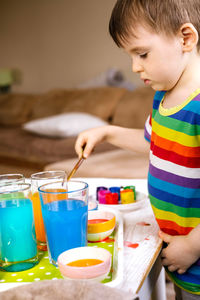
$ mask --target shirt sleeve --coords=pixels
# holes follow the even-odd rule
[[[145,123],[144,134],[144,138],[149,142],[151,141],[152,125],[152,114],[151,112],[147,119]]]
[[[155,95],[154,96],[153,102],[153,106],[152,110],[145,123],[144,135],[145,139],[149,142],[151,141],[152,127],[152,114],[154,118],[155,113],[159,108],[160,103],[162,100],[166,92],[167,91],[156,91]]]

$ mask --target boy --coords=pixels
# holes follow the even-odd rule
[[[167,246],[163,250],[161,254],[162,260],[167,272],[175,284],[176,295],[177,299],[200,299],[200,179],[200,38],[200,0],[117,0],[111,16],[109,27],[110,34],[118,46],[123,48],[132,58],[132,70],[140,75],[145,84],[150,86],[156,91],[153,103],[153,110],[145,125],[145,140],[143,136],[143,130],[122,128],[115,126],[104,126],[81,133],[76,142],[75,149],[80,157],[82,150],[85,145],[83,156],[88,157],[95,145],[104,140],[120,147],[142,152],[149,151],[148,140],[150,144],[150,159],[148,179],[149,196],[154,213],[161,230],[159,234]]]

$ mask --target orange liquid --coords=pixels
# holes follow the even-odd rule
[[[101,263],[104,261],[97,259],[82,259],[78,260],[68,263],[67,266],[78,267],[87,267],[96,265]]]
[[[42,243],[46,243],[46,238],[45,233],[44,224],[42,216],[40,200],[39,195],[39,193],[37,192],[33,194],[31,198],[32,199],[34,215],[35,224],[35,228],[37,241]],[[47,247],[46,249],[42,249],[42,246],[41,249],[42,250],[47,250]],[[39,247],[40,249],[40,246]]]
[[[67,200],[68,196],[66,192],[68,191],[65,189],[47,189],[43,195],[43,202],[44,204],[54,202],[52,201]]]
[[[108,221],[108,219],[90,219],[92,220],[88,220],[88,224],[93,224],[102,223]]]

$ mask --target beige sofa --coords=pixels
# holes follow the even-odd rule
[[[130,127],[143,128],[145,120],[152,106],[153,92],[150,88],[142,88],[132,91],[115,87],[100,87],[100,88],[57,90],[53,90],[43,94],[10,94],[0,95],[0,137],[1,141],[0,146],[0,173],[20,172],[27,176],[34,172],[38,172],[44,169],[66,169],[68,173],[74,164],[77,158],[74,148],[76,137],[52,138],[38,134],[34,134],[26,131],[22,128],[23,124],[29,121],[69,112],[85,112],[96,116],[109,123],[126,127]],[[96,147],[94,154],[86,161],[77,174],[77,176],[84,176],[137,177],[142,177],[146,176],[148,157],[139,155],[116,149],[116,147],[104,143]]]
[[[92,154],[77,171],[73,176],[76,177],[97,177],[120,178],[146,178],[148,172],[149,154],[143,154],[135,153],[121,149],[116,149],[114,150],[101,152]],[[134,92],[126,92],[116,107],[111,124],[132,128],[143,128],[147,116],[151,109],[153,95],[153,91],[147,88],[136,89]],[[70,159],[64,160],[45,166],[44,170],[65,170],[68,175],[77,162],[77,158]],[[95,150],[97,150],[102,145],[98,145]]]

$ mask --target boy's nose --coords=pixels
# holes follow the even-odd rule
[[[138,73],[142,71],[143,69],[140,63],[139,63],[135,60],[136,61],[132,61],[132,70],[134,73]]]

